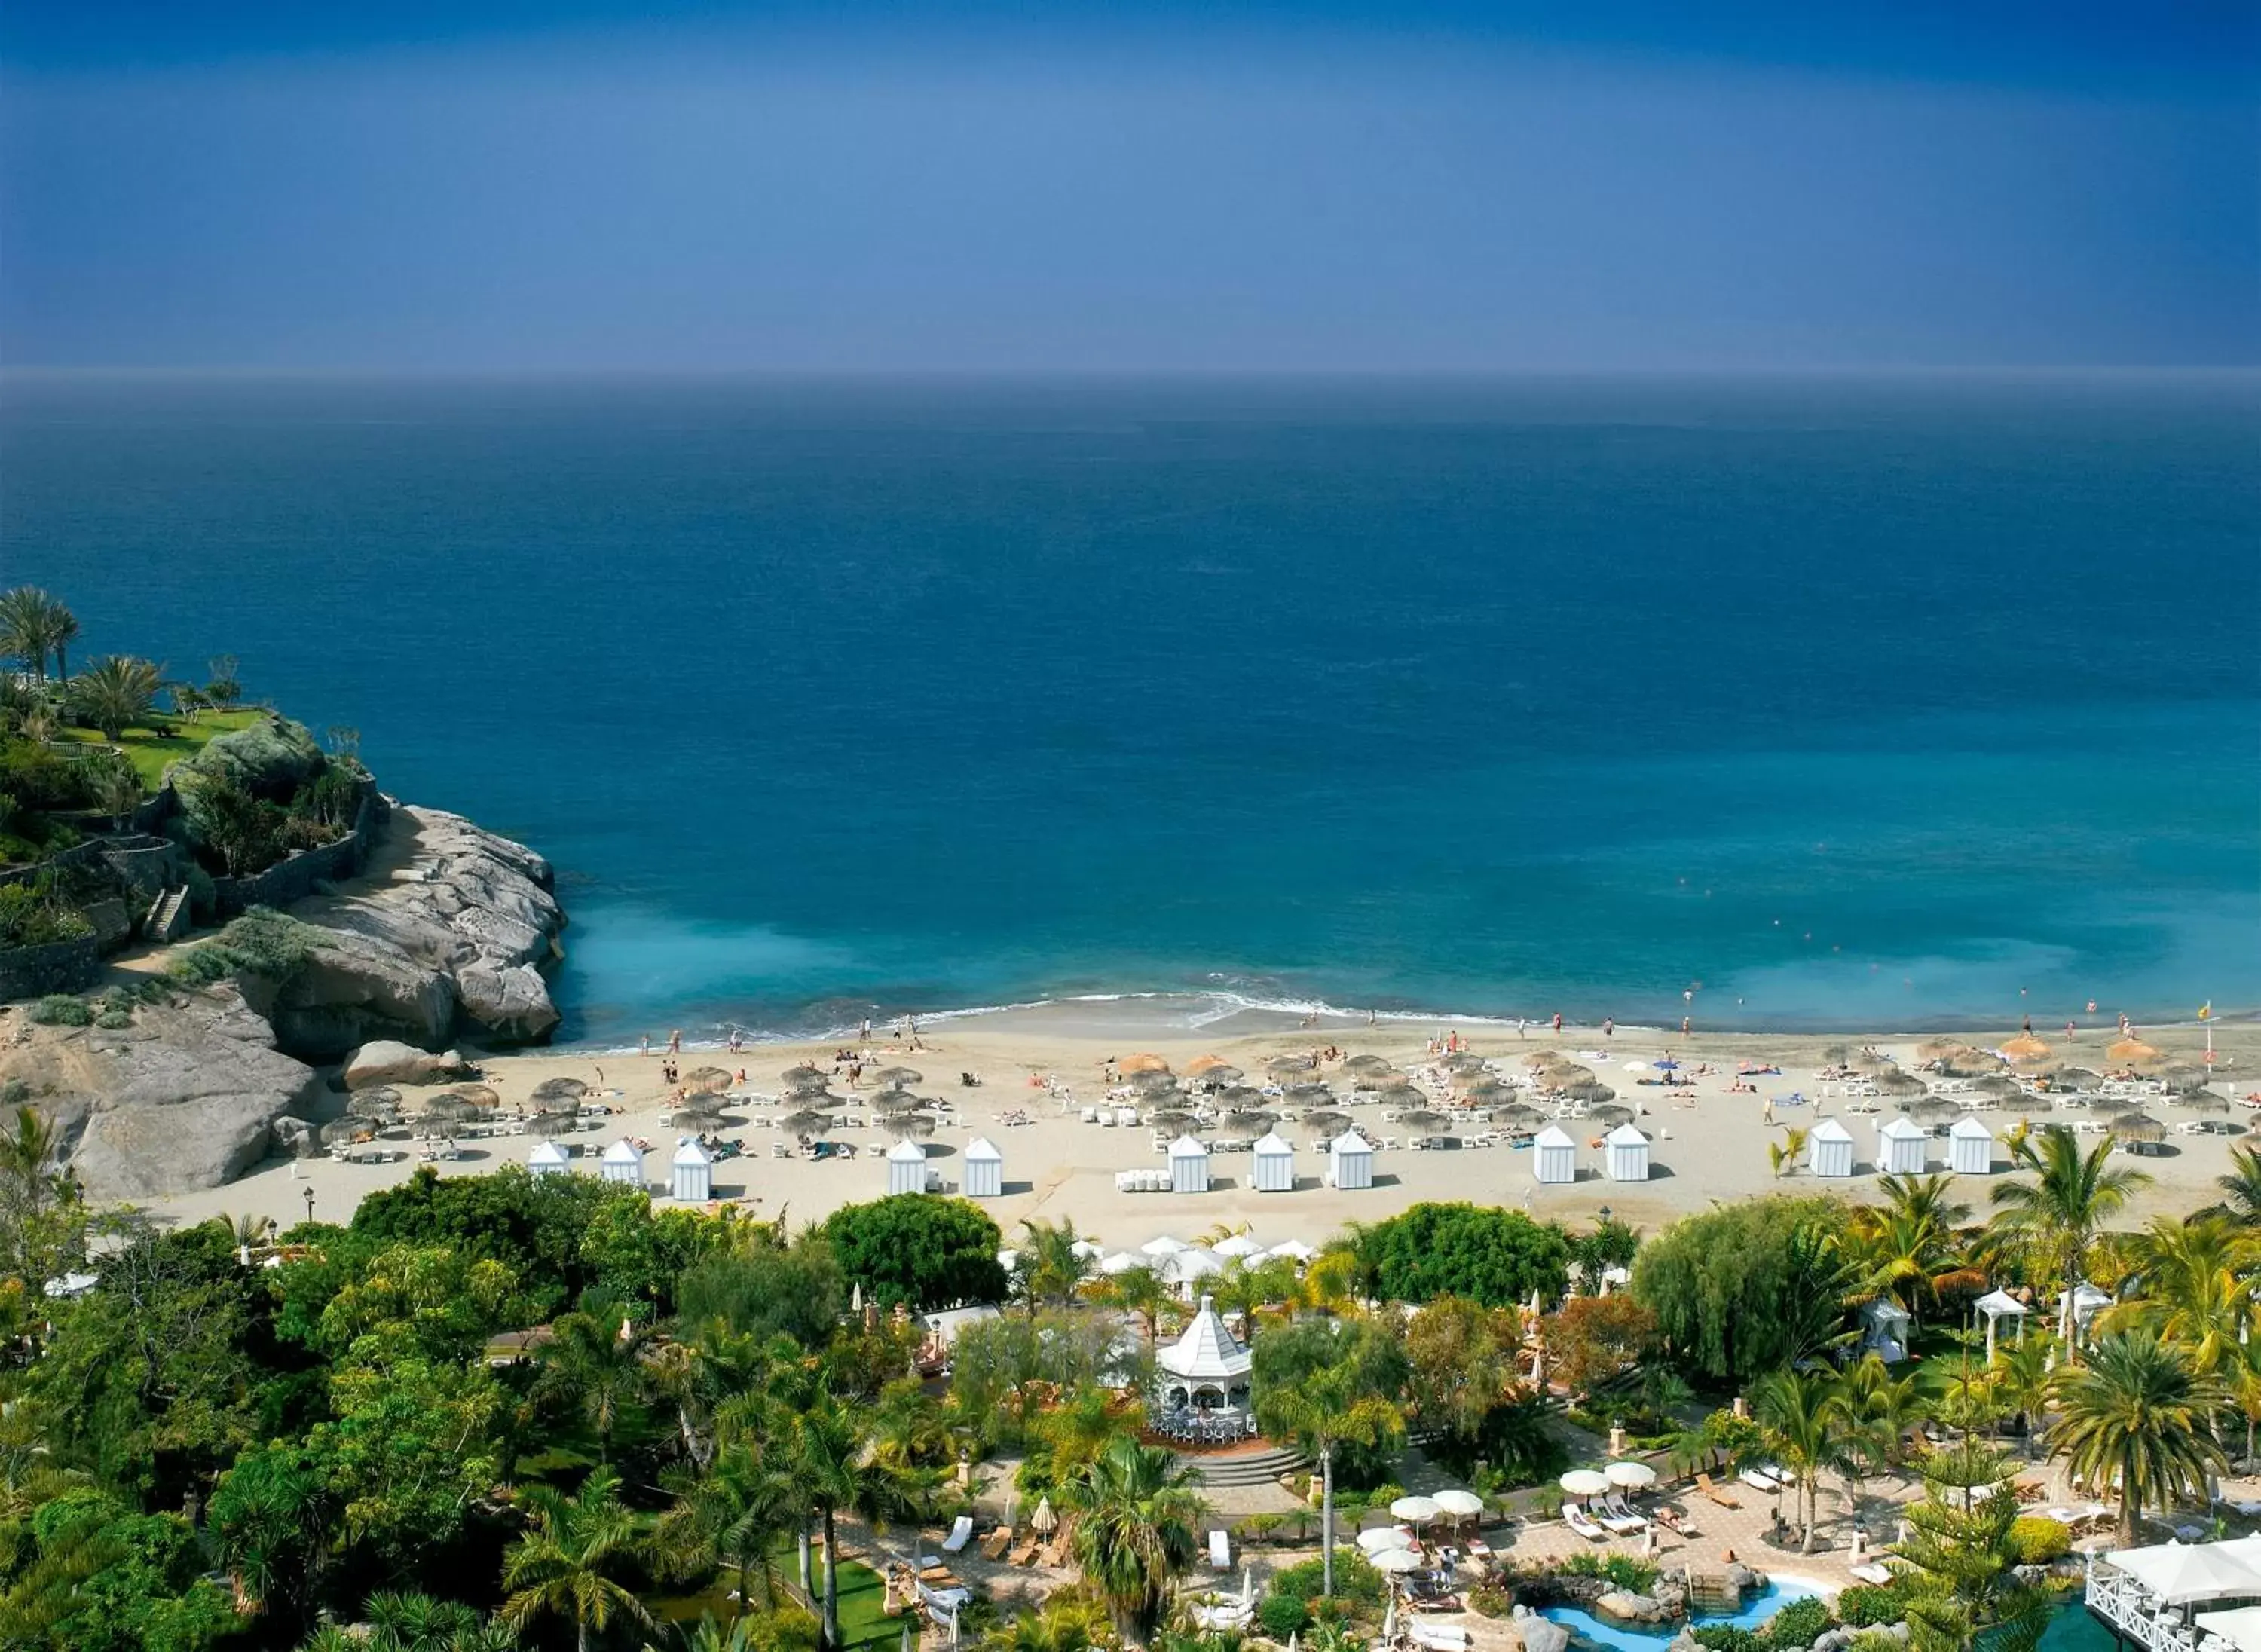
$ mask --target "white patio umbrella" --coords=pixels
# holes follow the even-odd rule
[[[1559,1477],[1558,1483],[1561,1490],[1575,1497],[1583,1498],[1604,1495],[1609,1490],[1611,1483],[1604,1473],[1596,1470],[1581,1469],[1567,1471]]]
[[[1370,1562],[1377,1569],[1389,1574],[1404,1574],[1424,1569],[1426,1564],[1421,1556],[1404,1548],[1395,1548],[1378,1551],[1369,1556]]]
[[[1483,1499],[1471,1491],[1459,1489],[1447,1489],[1434,1494],[1433,1500],[1440,1511],[1457,1519],[1471,1518],[1482,1514],[1485,1506]]]
[[[1227,1257],[1250,1257],[1263,1253],[1265,1246],[1245,1234],[1236,1234],[1224,1239],[1211,1247],[1217,1255]]]
[[[1628,1460],[1611,1462],[1604,1470],[1605,1477],[1613,1486],[1633,1490],[1644,1490],[1654,1484],[1657,1478],[1654,1469],[1644,1462]]]
[[[1103,1256],[1106,1253],[1103,1246],[1090,1239],[1080,1239],[1073,1243],[1070,1248],[1073,1254],[1087,1259],[1095,1260]]]
[[[1185,1283],[1223,1273],[1227,1266],[1225,1260],[1210,1249],[1189,1247],[1167,1257],[1159,1270],[1172,1282]]]
[[[1270,1256],[1287,1257],[1300,1262],[1308,1261],[1317,1253],[1310,1246],[1300,1241],[1291,1239],[1272,1246],[1266,1253]]]
[[[1137,1267],[1147,1265],[1147,1259],[1137,1253],[1123,1252],[1107,1256],[1098,1264],[1101,1275],[1110,1276],[1117,1275]]]
[[[1390,1549],[1404,1548],[1409,1534],[1398,1528],[1377,1527],[1360,1531],[1354,1540],[1361,1552],[1370,1556]]]
[[[1057,1528],[1059,1518],[1050,1503],[1048,1494],[1041,1498],[1030,1519],[1031,1529],[1041,1534],[1048,1534]]]
[[[1150,1240],[1140,1247],[1143,1253],[1150,1257],[1160,1257],[1193,1248],[1188,1243],[1166,1236],[1162,1236]]]
[[[1436,1519],[1442,1512],[1439,1505],[1435,1499],[1421,1495],[1410,1495],[1396,1499],[1389,1505],[1389,1512],[1394,1518],[1416,1526],[1425,1525]]]

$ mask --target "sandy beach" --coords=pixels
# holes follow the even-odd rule
[[[1106,1064],[1140,1052],[1159,1055],[1179,1072],[1201,1056],[1218,1055],[1260,1081],[1266,1060],[1327,1048],[1380,1055],[1415,1076],[1430,1066],[1429,1041],[1455,1028],[1324,1017],[1313,1024],[1254,1010],[1192,1029],[1137,1001],[1042,1006],[921,1024],[915,1050],[897,1027],[873,1032],[872,1065],[906,1064],[923,1074],[917,1093],[950,1101],[955,1115],[926,1145],[932,1172],[953,1189],[961,1184],[967,1141],[986,1135],[1003,1153],[1003,1196],[982,1203],[1009,1236],[1023,1219],[1067,1220],[1115,1248],[1242,1225],[1266,1241],[1322,1242],[1348,1222],[1376,1220],[1423,1200],[1499,1203],[1576,1225],[1602,1210],[1649,1230],[1712,1201],[1785,1190],[1875,1196],[1877,1126],[1896,1116],[1893,1103],[1826,1095],[1815,1075],[1828,1047],[1870,1045],[1912,1067],[1920,1036],[1715,1034],[1587,1027],[1458,1027],[1468,1045],[1504,1073],[1520,1074],[1525,1056],[1552,1049],[1594,1068],[1651,1138],[1652,1177],[1642,1184],[1604,1179],[1598,1127],[1565,1120],[1578,1142],[1576,1183],[1539,1186],[1527,1147],[1456,1146],[1419,1151],[1368,1102],[1347,1110],[1380,1150],[1372,1189],[1341,1192],[1322,1185],[1326,1156],[1310,1131],[1281,1126],[1296,1147],[1295,1191],[1256,1193],[1246,1151],[1216,1153],[1207,1194],[1119,1193],[1116,1172],[1164,1166],[1149,1128],[1086,1123],[1081,1110],[1106,1100]],[[855,1157],[810,1161],[772,1151],[792,1138],[768,1125],[783,1070],[805,1061],[829,1067],[843,1045],[827,1041],[685,1052],[682,1070],[720,1065],[746,1075],[721,1128],[747,1151],[714,1165],[714,1194],[797,1225],[886,1192],[886,1136],[867,1111],[826,1138],[855,1145]],[[564,1139],[590,1174],[606,1145],[625,1136],[649,1140],[648,1176],[660,1184],[675,1141],[659,1040],[651,1053],[528,1052],[487,1058],[482,1065],[507,1119],[546,1077],[578,1077],[616,1111]],[[154,1202],[154,1211],[180,1220],[251,1214],[290,1223],[313,1215],[341,1221],[366,1193],[406,1180],[419,1166],[415,1142],[400,1140],[406,1157],[385,1164],[272,1160],[228,1186]],[[2181,1134],[2191,1111],[2155,1100],[2143,1103],[2169,1132],[2138,1160],[2156,1182],[2130,1206],[2132,1222],[2207,1203],[2250,1115],[2234,1099],[2226,1134]],[[1854,1135],[1855,1174],[1850,1180],[1774,1175],[1766,1147],[1823,1117],[1840,1117]],[[2261,1027],[2236,1023],[2214,1028],[2218,1093],[2237,1099],[2261,1088]],[[460,1138],[463,1156],[435,1165],[441,1174],[476,1174],[525,1160],[539,1137]],[[2114,1027],[2049,1038],[2059,1058],[2100,1067]],[[2199,1059],[2206,1033],[2196,1025],[2142,1031],[2169,1058]],[[1999,1136],[2035,1112],[2012,1100],[1977,1116]],[[1669,1052],[1695,1083],[1669,1088],[1640,1081]],[[1756,1094],[1730,1091],[1739,1062],[1781,1067],[1781,1075],[1755,1078]],[[1963,1197],[1983,1212],[1987,1177],[1965,1175]],[[1956,1035],[1992,1048],[2016,1031]],[[1928,1167],[1946,1169],[1947,1141],[1933,1138]],[[2056,1116],[2100,1121],[2119,1103]],[[1320,1074],[1347,1095],[1339,1063]],[[2006,1171],[2006,1151],[1997,1141],[1994,1174]]]

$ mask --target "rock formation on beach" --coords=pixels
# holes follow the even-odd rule
[[[394,804],[362,875],[289,909],[297,952],[280,975],[234,966],[205,985],[172,984],[153,973],[131,1014],[82,1027],[34,1024],[25,1004],[0,1013],[0,1086],[11,1098],[32,1101],[55,1120],[70,1163],[93,1196],[136,1198],[216,1186],[242,1173],[284,1138],[304,1138],[303,1121],[330,1093],[316,1066],[346,1062],[348,1084],[441,1082],[467,1070],[454,1044],[506,1045],[544,1040],[559,1023],[542,970],[558,957],[565,921],[548,863],[532,851],[446,811]]]

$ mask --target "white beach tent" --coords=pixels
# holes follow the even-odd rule
[[[977,1137],[968,1143],[965,1152],[964,1192],[967,1197],[1001,1197],[1002,1157],[1001,1150],[986,1137]]]
[[[1317,1253],[1314,1248],[1303,1241],[1289,1239],[1272,1246],[1265,1253],[1268,1257],[1287,1258],[1300,1263],[1309,1262]]]
[[[1170,1145],[1168,1151],[1173,1191],[1178,1193],[1202,1193],[1210,1190],[1209,1151],[1199,1141],[1188,1136],[1181,1136]]]
[[[1334,1138],[1329,1146],[1329,1181],[1338,1190],[1360,1190],[1372,1189],[1374,1147],[1363,1135],[1353,1128]]]
[[[1881,1173],[1900,1175],[1922,1174],[1927,1168],[1928,1131],[1903,1115],[1889,1120],[1878,1128],[1877,1165]]]
[[[1815,1124],[1808,1134],[1808,1167],[1816,1177],[1848,1177],[1852,1175],[1854,1138],[1848,1131],[1834,1118],[1824,1118]]]
[[[1650,1177],[1649,1139],[1630,1123],[1620,1125],[1604,1137],[1606,1177],[1614,1182],[1644,1182]]]
[[[528,1157],[528,1172],[536,1176],[569,1172],[571,1167],[571,1157],[561,1145],[552,1140],[544,1140],[535,1146]]]
[[[600,1161],[599,1174],[602,1182],[641,1187],[644,1184],[644,1153],[633,1141],[623,1138],[614,1142],[605,1150]]]
[[[689,1203],[705,1203],[712,1198],[712,1158],[695,1138],[686,1137],[680,1139],[671,1161],[671,1194],[674,1200]]]
[[[1949,1128],[1949,1157],[1951,1171],[1959,1174],[1992,1174],[1994,1138],[1987,1125],[1977,1119],[1966,1117],[1956,1120]]]
[[[1140,1247],[1141,1253],[1148,1258],[1159,1259],[1174,1253],[1193,1247],[1188,1242],[1164,1234],[1149,1240]]]
[[[2018,1337],[2021,1340],[2025,1319],[2031,1311],[2028,1305],[1999,1288],[1977,1300],[1973,1306],[1987,1321],[1987,1359],[1992,1362],[1997,1344],[1999,1320],[2009,1317],[2016,1322]]]
[[[1253,1189],[1258,1192],[1290,1192],[1295,1187],[1294,1149],[1286,1139],[1274,1131],[1259,1139],[1253,1146]]]
[[[1218,1255],[1228,1258],[1249,1258],[1262,1255],[1265,1249],[1262,1244],[1245,1232],[1230,1235],[1211,1247]]]
[[[923,1147],[915,1140],[904,1139],[894,1144],[886,1155],[887,1192],[890,1196],[925,1192],[927,1182],[927,1160]]]
[[[1575,1139],[1557,1125],[1549,1124],[1538,1134],[1533,1142],[1534,1178],[1541,1184],[1570,1184],[1576,1180],[1576,1146]]]

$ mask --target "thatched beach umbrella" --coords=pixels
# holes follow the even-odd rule
[[[909,1113],[931,1105],[927,1100],[905,1090],[892,1090],[872,1097],[866,1104],[872,1110],[879,1115],[894,1116]]]
[[[890,1066],[878,1069],[868,1076],[883,1088],[908,1088],[923,1081],[923,1074],[919,1071],[901,1066]]]
[[[1494,1077],[1485,1077],[1461,1089],[1462,1099],[1471,1106],[1488,1107],[1506,1103],[1515,1096],[1516,1091],[1512,1087]]]
[[[1232,1065],[1224,1059],[1213,1053],[1205,1053],[1188,1061],[1184,1074],[1189,1078],[1204,1076],[1217,1069],[1228,1067]]]
[[[545,1080],[536,1085],[531,1094],[531,1103],[537,1112],[571,1111],[578,1107],[581,1100],[588,1092],[589,1086],[577,1078],[560,1076]]]
[[[2163,1140],[2166,1132],[2165,1128],[2159,1121],[2141,1111],[2135,1111],[2118,1116],[2109,1121],[2108,1128],[2112,1135],[2120,1139],[2146,1143],[2155,1143]]]
[[[1561,1093],[1572,1100],[1592,1106],[1606,1103],[1614,1101],[1617,1092],[1611,1087],[1591,1079],[1561,1087]]]
[[[1537,1081],[1548,1088],[1561,1089],[1571,1085],[1596,1081],[1597,1075],[1590,1067],[1575,1062],[1557,1062],[1540,1071]]]
[[[373,1134],[378,1127],[377,1121],[363,1117],[345,1117],[323,1125],[318,1133],[320,1143],[326,1146],[352,1142],[357,1135]]]
[[[1318,1110],[1305,1115],[1302,1123],[1308,1129],[1322,1134],[1331,1135],[1347,1129],[1354,1123],[1351,1116],[1343,1112],[1329,1110]]]
[[[780,1074],[781,1081],[789,1086],[810,1081],[829,1082],[830,1075],[829,1071],[804,1063],[786,1069]]]
[[[1548,1116],[1527,1103],[1518,1103],[1511,1105],[1495,1115],[1495,1122],[1513,1130],[1534,1128],[1546,1121]]]
[[[1335,1100],[1333,1091],[1324,1083],[1304,1082],[1286,1086],[1283,1091],[1283,1099],[1289,1104],[1300,1107],[1324,1106]]]
[[[473,1083],[456,1086],[442,1094],[458,1098],[468,1106],[478,1110],[490,1110],[499,1105],[501,1098],[498,1092],[486,1085]]]
[[[2021,1066],[2047,1059],[2051,1053],[2050,1045],[2029,1033],[2022,1033],[2005,1041],[2000,1047],[2001,1053]]]
[[[669,1116],[671,1127],[696,1131],[705,1131],[719,1125],[721,1116],[719,1111],[700,1107],[687,1106]]]
[[[2171,1061],[2156,1068],[2154,1076],[2174,1090],[2183,1092],[2203,1088],[2212,1081],[2213,1074],[2209,1069],[2199,1064],[2184,1061]]]
[[[1160,1055],[1150,1052],[1139,1052],[1123,1059],[1117,1065],[1118,1071],[1127,1078],[1147,1073],[1169,1073],[1169,1063]]]
[[[1395,1070],[1389,1060],[1376,1054],[1363,1053],[1349,1056],[1341,1064],[1343,1071],[1358,1076],[1367,1077],[1380,1077],[1392,1074]]]
[[[570,1133],[577,1128],[578,1121],[571,1112],[549,1111],[539,1115],[528,1121],[526,1127],[529,1132],[538,1135],[553,1137]]]
[[[460,1122],[474,1116],[478,1110],[469,1101],[452,1092],[443,1092],[421,1100],[417,1111],[420,1117],[424,1120],[444,1123]]]
[[[930,1116],[921,1113],[905,1113],[888,1117],[881,1122],[880,1127],[886,1133],[899,1139],[908,1138],[923,1139],[931,1136],[937,1128],[935,1120]]]
[[[1228,1085],[1216,1094],[1215,1099],[1224,1106],[1238,1108],[1260,1103],[1264,1098],[1264,1092],[1257,1087],[1245,1084]]]
[[[1168,1090],[1177,1087],[1178,1080],[1166,1069],[1143,1071],[1129,1076],[1127,1081],[1130,1088],[1138,1091]]]
[[[810,1133],[831,1128],[834,1116],[827,1112],[804,1109],[786,1116],[779,1121],[779,1129],[797,1134]]]
[[[1485,1070],[1487,1063],[1485,1059],[1470,1052],[1462,1051],[1448,1054],[1439,1059],[1437,1065],[1446,1073],[1455,1074],[1476,1074]]]
[[[1238,1084],[1245,1076],[1241,1068],[1221,1063],[1195,1075],[1188,1075],[1196,1078],[1202,1088],[1214,1089]]]
[[[715,1067],[706,1067],[693,1070],[683,1079],[685,1088],[693,1091],[720,1092],[729,1088],[733,1081],[733,1075],[729,1070]]]
[[[1911,1117],[1925,1123],[1942,1122],[1958,1117],[1963,1110],[1956,1103],[1945,1097],[1931,1096],[1915,1102],[1906,1110]]]
[[[1263,1136],[1280,1122],[1279,1114],[1260,1110],[1252,1110],[1235,1114],[1225,1123],[1235,1134],[1253,1138]]]
[[[1976,1092],[1999,1098],[2006,1099],[2022,1095],[2022,1089],[2016,1081],[2005,1074],[1997,1073],[1978,1078],[1972,1082],[1971,1088]]]
[[[1633,1109],[1621,1104],[1611,1103],[1592,1107],[1588,1115],[1594,1124],[1612,1127],[1631,1123],[1637,1117]]]
[[[2114,1063],[2132,1064],[2157,1060],[2161,1053],[2156,1047],[2135,1037],[2128,1036],[2118,1039],[2107,1047],[2105,1053],[2107,1060]]]
[[[2171,1103],[2197,1114],[2226,1115],[2232,1110],[2228,1099],[2210,1090],[2200,1089],[2183,1093],[2171,1099]]]
[[[1450,1121],[1446,1115],[1431,1109],[1419,1109],[1403,1113],[1396,1122],[1409,1130],[1424,1132],[1439,1130],[1445,1127]]]
[[[1202,1122],[1194,1113],[1181,1110],[1167,1109],[1147,1115],[1146,1122],[1152,1127],[1166,1131],[1185,1131]]]
[[[366,1117],[378,1117],[398,1113],[403,1106],[403,1095],[399,1088],[390,1085],[382,1085],[354,1093],[353,1103],[355,1112]]]
[[[1564,1059],[1558,1051],[1548,1049],[1530,1053],[1522,1058],[1522,1064],[1527,1068],[1536,1072],[1561,1062]]]
[[[1929,1088],[1920,1076],[1893,1067],[1874,1075],[1873,1081],[1880,1091],[1893,1095],[1913,1095],[1926,1092]]]
[[[1268,1075],[1276,1079],[1284,1079],[1311,1071],[1313,1064],[1310,1055],[1282,1054],[1270,1059],[1265,1065],[1265,1070]]]

